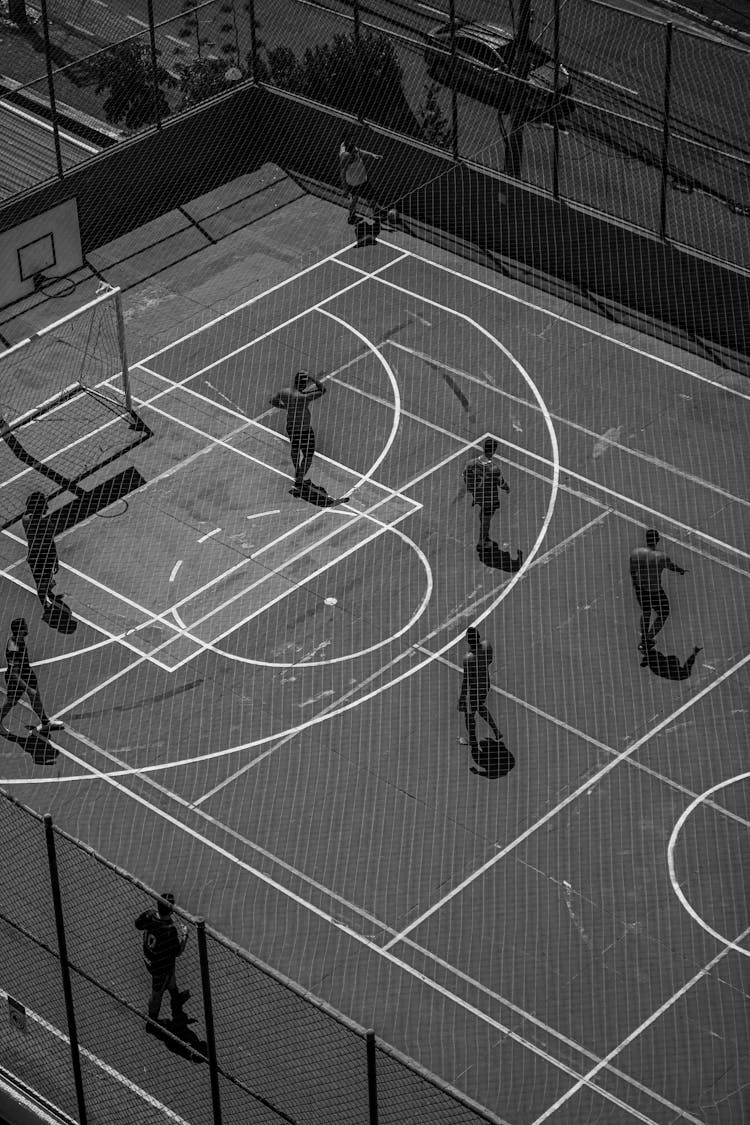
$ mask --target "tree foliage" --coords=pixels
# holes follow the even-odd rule
[[[169,115],[170,109],[163,88],[174,86],[175,81],[157,59],[156,74],[157,86],[155,103],[150,51],[146,45],[126,41],[116,46],[88,64],[94,81],[97,95],[108,91],[103,107],[107,120],[112,123],[123,123],[126,128],[134,130],[156,122],[156,109],[161,117]]]
[[[386,37],[372,31],[361,34],[358,46],[353,34],[336,34],[331,42],[306,49],[300,61],[289,47],[280,47],[268,52],[268,65],[271,81],[282,88],[297,93],[334,108],[356,115],[363,111],[369,120],[408,135],[417,136],[421,134],[420,124],[409,106],[403,87],[403,75],[392,42]]]
[[[226,59],[204,56],[194,59],[189,63],[178,63],[177,68],[182,98],[180,108],[186,108],[199,104],[208,98],[232,87],[234,83],[226,78],[228,64]]]
[[[424,99],[419,108],[419,116],[421,124],[421,140],[446,150],[450,150],[452,146],[453,130],[448,120],[442,111],[438,98],[439,87],[437,83],[433,82],[425,85]]]

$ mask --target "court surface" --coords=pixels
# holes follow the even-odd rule
[[[498,276],[394,232],[374,246],[343,248],[149,355],[131,355],[132,392],[155,437],[126,454],[147,482],[140,491],[59,538],[59,587],[80,622],[75,636],[54,634],[40,620],[19,524],[0,537],[2,620],[23,614],[47,708],[66,723],[55,765],[38,765],[11,743],[0,743],[0,785],[149,883],[174,887],[179,903],[515,1125],[742,1122],[750,1111],[750,984],[748,690],[750,387],[741,377],[670,345],[531,291],[510,291]],[[652,526],[684,574],[663,576],[672,609],[656,648],[673,662],[642,667],[628,555]],[[328,392],[310,407],[318,450],[309,476],[340,504],[320,508],[291,495],[291,464],[283,414],[268,401],[302,367],[320,377]],[[493,644],[491,709],[504,736],[501,752],[480,769],[469,753],[457,704],[468,624]],[[482,559],[462,470],[487,435],[495,438],[508,492],[491,526],[499,551]],[[144,990],[136,968],[132,998]]]

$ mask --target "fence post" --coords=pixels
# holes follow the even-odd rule
[[[258,66],[258,53],[257,30],[254,0],[247,0],[247,9],[250,20],[250,40],[251,44],[250,61],[251,78],[253,82],[257,82]]]
[[[353,0],[353,32],[355,49],[356,71],[356,110],[358,122],[362,124],[364,120],[362,89],[361,42],[361,21],[360,0]]]
[[[451,100],[452,140],[452,154],[454,161],[459,162],[458,123],[457,92],[456,87],[456,43],[455,39],[456,25],[455,0],[449,0],[450,42],[450,78]]]
[[[222,1117],[220,1099],[220,1091],[210,981],[207,943],[205,929],[205,920],[201,918],[197,922],[197,936],[201,976],[202,994],[206,1034],[214,1125],[222,1125]]]
[[[559,201],[559,125],[557,104],[559,87],[559,72],[560,62],[559,57],[560,35],[560,0],[554,0],[553,49],[554,82],[553,139],[553,198]]]
[[[665,66],[662,155],[660,206],[660,236],[662,240],[666,240],[666,225],[668,162],[668,154],[670,130],[670,109],[671,87],[673,22],[668,22],[665,26]]]
[[[370,1029],[366,1031],[366,1046],[367,1068],[369,1115],[369,1125],[378,1125],[378,1106],[376,1060],[376,1040],[374,1030]]]
[[[48,814],[43,817],[50,876],[51,886],[64,998],[67,1020],[72,1065],[80,1125],[87,1125],[87,1121],[77,1032],[64,926],[63,914],[52,817]]]
[[[57,115],[53,73],[52,68],[47,0],[41,0],[41,8],[46,67],[55,152],[58,177],[63,180],[64,174],[59,133],[59,125]]]
[[[159,103],[159,89],[157,73],[157,55],[155,35],[154,10],[153,0],[148,0],[147,5],[147,14],[149,33],[152,79],[154,110],[154,115],[157,129],[161,131],[162,125]]]

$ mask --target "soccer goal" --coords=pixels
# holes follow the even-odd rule
[[[80,481],[150,436],[152,432],[133,406],[128,372],[120,291],[110,288],[90,302],[0,354],[0,526],[6,527],[23,513],[26,495],[38,489],[51,496],[66,490],[75,492]]]

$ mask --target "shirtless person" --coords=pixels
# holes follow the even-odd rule
[[[483,453],[469,462],[464,469],[463,476],[468,491],[472,497],[472,505],[480,507],[480,516],[479,541],[476,548],[480,554],[486,550],[490,544],[489,533],[490,523],[495,513],[499,508],[499,490],[509,493],[509,487],[502,475],[499,465],[493,461],[498,445],[497,441],[488,437],[483,444]]]
[[[270,401],[270,405],[287,411],[286,428],[291,444],[291,457],[295,472],[293,495],[300,495],[301,487],[312,462],[315,451],[315,439],[311,424],[309,409],[309,403],[323,395],[326,389],[321,382],[303,370],[295,374],[293,390],[283,390],[276,393]]]
[[[501,733],[486,704],[487,697],[490,689],[489,665],[493,662],[492,646],[487,642],[481,641],[479,631],[473,627],[469,627],[465,633],[470,652],[463,659],[463,678],[458,705],[458,710],[464,714],[470,748],[475,760],[480,753],[476,731],[475,713],[477,712],[491,728],[496,740],[501,741]],[[460,739],[461,744],[466,744],[464,740]]]
[[[22,523],[27,539],[27,559],[45,618],[54,603],[52,591],[55,583],[55,575],[60,568],[54,536],[55,528],[53,519],[49,516],[46,496],[41,492],[33,492],[27,497],[26,510],[22,518]]]
[[[666,594],[661,586],[661,574],[665,569],[684,575],[687,571],[672,562],[665,552],[656,550],[661,537],[657,531],[652,529],[646,532],[646,545],[634,549],[630,554],[629,567],[637,600],[642,612],[641,625],[641,640],[638,647],[643,654],[653,645],[654,638],[663,627],[670,612],[670,605]]]

